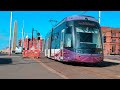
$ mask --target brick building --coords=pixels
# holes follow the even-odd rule
[[[104,38],[104,55],[115,55],[116,53],[116,55],[120,54],[120,28],[116,28],[106,27],[101,27],[103,36]]]

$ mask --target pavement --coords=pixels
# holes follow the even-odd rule
[[[38,62],[34,61],[36,60],[28,59],[24,59],[20,56],[9,56],[11,57],[4,55],[6,56],[0,56],[0,79],[63,79],[63,78],[55,73],[54,73],[50,71],[44,67]]]

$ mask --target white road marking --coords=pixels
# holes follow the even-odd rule
[[[120,61],[116,60],[104,59],[104,61],[112,62],[116,63],[120,63]]]
[[[46,65],[40,61],[39,61],[35,59],[34,60],[38,62],[40,63],[38,64],[40,64],[47,69],[53,73],[54,73],[65,79],[69,79],[69,78],[62,74],[51,68]]]

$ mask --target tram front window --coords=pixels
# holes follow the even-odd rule
[[[81,24],[83,25],[77,25],[75,28],[76,32],[76,49],[80,50],[79,51],[79,53],[86,54],[97,54],[102,53],[102,46],[101,41],[100,30],[98,26],[97,25],[96,26],[94,22],[93,25],[91,22],[90,25],[88,21],[87,23],[89,24],[87,25],[84,23]],[[84,26],[83,24],[85,24]]]

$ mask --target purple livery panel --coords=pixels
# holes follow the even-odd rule
[[[74,61],[77,62],[82,62],[91,63],[102,62],[103,60],[103,55],[101,54],[79,54],[69,50],[65,49],[63,51],[63,61],[68,62]],[[60,50],[59,52],[55,54],[55,58],[56,60],[60,60],[60,58],[62,55],[62,51]]]

